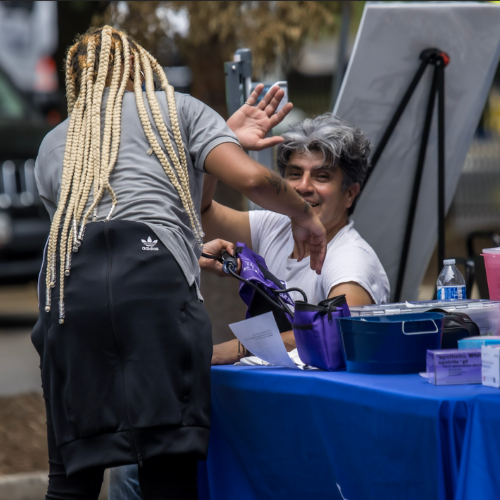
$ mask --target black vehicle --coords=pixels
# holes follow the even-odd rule
[[[50,228],[50,220],[38,194],[35,183],[34,170],[35,161],[41,141],[51,128],[36,110],[11,83],[5,74],[0,70],[0,284],[25,283],[36,279],[41,265],[44,245]]]

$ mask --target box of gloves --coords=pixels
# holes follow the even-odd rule
[[[442,350],[427,350],[427,377],[430,383],[437,385],[481,384],[481,349],[444,349]]]
[[[500,388],[500,345],[486,345],[481,348],[482,362],[482,384],[491,387]]]

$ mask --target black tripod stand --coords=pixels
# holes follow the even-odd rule
[[[420,54],[421,64],[396,111],[379,144],[372,157],[370,169],[365,180],[365,187],[374,169],[402,114],[428,65],[434,65],[434,73],[425,118],[419,153],[406,229],[399,267],[394,299],[397,303],[400,299],[407,262],[417,204],[433,112],[436,93],[438,97],[438,269],[441,268],[445,252],[445,231],[444,227],[445,215],[445,159],[444,144],[445,140],[444,115],[444,68],[450,62],[447,54],[435,48],[425,50]]]

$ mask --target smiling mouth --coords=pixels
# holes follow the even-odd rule
[[[313,208],[319,206],[319,203],[313,201],[301,196],[305,202],[306,202]],[[300,193],[299,194],[300,196]]]

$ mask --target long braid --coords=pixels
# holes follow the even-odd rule
[[[196,229],[196,225],[191,211],[189,206],[188,197],[190,197],[190,193],[185,193],[177,178],[173,169],[167,157],[157,141],[152,129],[148,114],[146,110],[140,80],[140,54],[136,53],[134,60],[135,71],[134,80],[134,89],[137,107],[144,131],[152,149],[158,158],[163,168],[169,179],[177,191],[179,195],[184,208],[188,215],[195,234],[199,239]],[[145,85],[148,86],[148,80]]]
[[[65,274],[68,276],[71,268],[71,247],[74,252],[78,251],[79,244],[78,237],[78,219],[77,215],[83,191],[87,181],[88,167],[88,161],[90,145],[90,134],[91,112],[91,107],[86,105],[82,122],[81,137],[81,143],[83,144],[82,161],[78,164],[79,168],[79,180],[78,185],[74,184],[75,188],[72,192],[72,197],[70,201],[71,212],[68,212],[67,219],[71,214],[73,238],[68,239],[66,270]]]
[[[80,198],[83,183],[85,182],[86,165],[88,157],[89,141],[88,137],[91,108],[87,106],[87,88],[86,79],[89,68],[86,65],[83,69],[82,74],[82,79],[84,83],[80,92],[81,106],[81,113],[82,115],[80,128],[77,154],[70,197],[63,227],[63,233],[67,232],[71,221],[73,221],[73,227],[69,230],[73,232],[73,238],[68,237],[65,254],[61,245],[60,256],[65,255],[65,275],[68,276],[71,268],[71,248],[76,239],[77,234],[77,223],[75,219],[75,214]],[[63,295],[63,289],[61,289],[61,298]],[[63,286],[63,280],[61,280],[61,286]]]
[[[92,118],[92,134],[91,145],[94,164],[94,200],[97,196],[101,182],[101,173],[102,169],[101,160],[101,109],[102,97],[105,86],[109,64],[109,57],[111,45],[111,27],[105,26],[101,33],[101,47],[99,59],[99,67],[97,77],[94,88]],[[94,213],[94,221],[96,218],[96,213]]]
[[[110,212],[112,214],[116,206],[117,202],[116,196],[108,181],[110,166],[110,157],[111,141],[113,130],[115,110],[115,100],[119,89],[120,73],[121,66],[118,63],[113,65],[113,73],[105,115],[105,124],[103,142],[101,157],[101,185],[100,196],[97,200],[98,204],[103,193],[103,189],[107,189],[110,194],[112,201],[112,206]],[[113,58],[118,61],[121,57],[120,47],[115,42],[115,48]]]
[[[85,154],[87,155],[84,159],[84,173],[82,178],[81,187],[79,191],[79,199],[75,215],[77,226],[79,222],[90,194],[90,192],[94,177],[93,158],[91,147],[91,140],[92,134],[91,130],[92,122],[92,106],[94,83],[95,47],[95,41],[92,36],[88,42],[87,53],[87,106],[87,125],[85,137],[86,144],[85,149]],[[81,225],[77,240],[74,243],[75,251],[77,251],[82,239],[85,226]]]
[[[84,149],[85,141],[78,140],[73,141],[72,154],[74,158],[73,169],[73,176],[68,180],[71,194],[67,208],[62,230],[61,231],[59,252],[60,262],[60,278],[59,317],[59,323],[64,323],[65,312],[64,301],[64,279],[65,275],[69,275],[69,270],[71,266],[71,250],[68,251],[68,240],[71,241],[68,234],[70,229],[70,225],[79,185],[83,165]],[[86,128],[84,122],[86,90],[83,86],[75,106],[74,113],[76,116],[74,134],[76,138],[80,137],[82,129]],[[84,69],[84,77],[86,71]]]
[[[75,232],[78,232],[78,225],[88,198],[93,180],[93,157],[90,149],[91,145],[92,105],[95,56],[95,43],[93,38],[90,38],[87,48],[87,60],[86,65],[87,73],[85,81],[87,95],[86,96],[85,147],[84,151],[83,170],[77,197],[74,216]],[[73,251],[78,251],[81,238],[78,233],[74,240],[74,246]]]
[[[95,208],[100,201],[105,189],[109,191],[112,198],[112,206],[105,220],[110,220],[117,203],[116,196],[109,183],[109,176],[117,160],[121,131],[121,109],[124,92],[129,78],[130,64],[130,53],[129,44],[126,36],[120,34],[123,51],[124,69],[121,83],[118,89],[119,67],[118,63],[121,54],[118,47],[115,50],[114,58],[116,62],[106,112],[106,121],[108,118],[108,110],[114,108],[113,112],[112,135],[112,143],[109,161],[102,176],[102,183],[95,199],[83,218],[80,241],[82,239],[85,226],[89,215]]]
[[[183,143],[178,120],[177,109],[175,99],[175,95],[173,87],[170,85],[163,69],[152,55],[147,52],[144,52],[149,59],[153,70],[159,78],[161,83],[161,88],[165,91],[169,110],[169,114],[172,126],[172,130],[179,154],[180,158],[180,163],[188,182],[189,182],[189,177],[185,152],[184,143]]]
[[[174,91],[157,60],[123,33],[106,26],[81,37],[68,51],[66,62],[66,80],[69,120],[58,207],[52,221],[47,252],[46,295],[46,312],[51,310],[51,291],[56,281],[56,259],[58,245],[60,264],[60,289],[59,322],[64,324],[64,281],[71,269],[71,249],[75,253],[82,242],[88,218],[92,212],[96,221],[97,207],[105,191],[109,191],[112,207],[105,220],[110,220],[118,200],[110,184],[109,179],[118,157],[121,132],[121,112],[124,93],[129,80],[130,70],[130,53],[134,53],[134,93],[139,116],[147,139],[156,156],[170,181],[176,190],[189,219],[194,234],[200,245],[204,235],[191,197],[186,155],[178,121]],[[159,76],[166,94],[173,136],[178,152],[174,149],[154,91],[153,71]],[[156,138],[146,107],[141,87],[141,66],[146,80],[146,95],[154,120],[167,153],[168,157]],[[111,63],[112,67],[111,85],[105,112],[103,136],[101,142],[101,103]],[[89,209],[85,211],[93,187],[93,199]]]
[[[73,58],[77,50],[78,46],[77,43],[68,50],[66,61],[66,95],[67,99],[68,115],[71,115],[76,99],[76,91],[75,87],[74,76],[71,71],[71,67]]]
[[[160,80],[162,89],[165,91],[172,128],[172,130],[179,154],[180,158],[180,169],[178,169],[181,181],[185,190],[190,192],[189,183],[189,175],[188,171],[184,145],[178,120],[177,109],[174,90],[172,86],[170,85],[163,69],[152,55],[144,51],[150,62],[152,69],[156,73]],[[199,219],[192,203],[192,198],[189,197],[191,208],[196,217],[197,228],[202,239],[204,235]],[[168,131],[162,121],[163,128],[168,136]],[[162,127],[160,123],[159,129],[161,134]]]
[[[176,110],[175,97],[173,103],[169,102],[168,110],[177,147],[181,161],[180,161],[172,145],[154,90],[152,70],[152,63],[157,61],[152,56],[148,57],[147,52],[141,49],[141,60],[145,75],[146,83],[146,89],[149,105],[158,130],[162,140],[179,178],[183,194],[187,201],[189,209],[187,210],[191,220],[193,230],[198,240],[202,242],[203,234],[193,202],[190,193],[189,179],[187,169],[187,163],[184,151],[184,146],[181,135]],[[173,98],[173,88],[169,86],[167,80],[167,85],[172,91]],[[182,197],[181,193],[178,194]]]
[[[64,157],[60,193],[57,209],[52,221],[47,252],[46,291],[46,305],[45,309],[48,313],[51,308],[51,289],[55,286],[56,278],[56,259],[57,245],[61,220],[66,207],[68,196],[70,192],[73,173],[75,156],[73,150],[80,138],[75,132],[78,119],[78,113],[71,113],[67,136]],[[72,80],[71,71],[71,65],[67,65],[67,70],[66,81]],[[68,51],[76,55],[78,43]],[[82,103],[82,109],[84,103],[80,101],[80,94],[77,101],[78,104]],[[64,250],[59,260],[64,261]]]
[[[116,100],[113,129],[113,139],[109,167],[110,172],[115,164],[117,159],[121,133],[121,113],[123,96],[129,79],[130,69],[130,50],[129,43],[126,36],[122,33],[120,34],[123,51],[123,59],[124,63],[123,68],[123,76]],[[109,173],[108,178],[109,180]]]
[[[168,89],[174,90],[169,83],[163,70],[152,55],[143,50],[141,53],[142,56],[146,56],[149,61],[151,69],[159,76],[162,88],[165,90],[167,99],[169,115],[172,126],[172,130],[179,154],[180,162],[176,154],[172,160],[177,170],[183,169],[184,177],[188,175],[187,168],[187,163],[182,138],[179,127],[175,102],[175,96],[174,99],[173,106],[171,106]],[[157,124],[161,136],[170,155],[174,151],[169,137],[167,128],[160,115],[160,125]],[[154,102],[159,111],[159,109],[155,95]],[[146,62],[144,59],[143,63],[146,67]]]
[[[63,163],[63,167],[61,183],[60,195],[57,209],[52,222],[49,240],[47,256],[47,269],[46,284],[47,288],[46,299],[46,312],[50,311],[51,303],[51,288],[55,287],[56,273],[55,267],[56,261],[56,257],[57,243],[61,219],[66,207],[67,199],[69,194],[73,172],[74,163],[73,146],[79,138],[74,134],[75,126],[78,117],[78,113],[72,113],[70,120]],[[48,267],[50,264],[50,274]]]
[[[96,181],[94,181],[94,197],[93,202],[85,214],[83,220],[85,225],[90,213],[95,212],[97,206],[101,200],[105,190],[109,191],[112,201],[112,206],[106,220],[109,220],[116,206],[117,202],[116,196],[108,182],[109,174],[111,170],[110,161],[111,137],[114,132],[113,127],[115,120],[115,99],[119,90],[120,67],[117,62],[114,66],[112,80],[105,113],[105,123],[103,141],[100,163],[98,189],[96,190]],[[116,57],[122,55],[117,45],[115,49],[115,59],[120,59]],[[116,150],[119,145],[115,145]]]
[[[126,36],[120,35],[121,41],[124,52],[124,64],[123,75],[114,106],[112,131],[113,130],[112,144],[108,166],[103,176],[104,186],[110,193],[112,200],[112,206],[105,220],[110,219],[117,204],[117,200],[115,194],[110,185],[109,178],[117,159],[121,133],[121,112],[123,97],[130,73],[130,51],[128,41]],[[119,70],[116,75],[117,77],[116,83],[111,85],[112,89],[109,93],[117,91],[114,89],[118,87]],[[119,59],[120,53],[119,49],[115,58]]]

